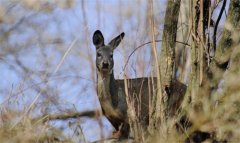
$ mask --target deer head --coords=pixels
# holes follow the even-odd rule
[[[122,33],[118,36],[113,39],[106,45],[104,43],[104,38],[101,32],[101,31],[98,30],[94,32],[93,37],[93,44],[95,45],[96,49],[96,66],[98,71],[104,76],[106,76],[112,73],[114,64],[113,56],[113,52],[120,43],[122,40],[125,34],[123,33]]]

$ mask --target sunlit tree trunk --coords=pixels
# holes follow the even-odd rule
[[[160,68],[158,70],[157,68],[158,76],[157,94],[158,95],[153,97],[152,102],[153,110],[151,111],[150,120],[150,129],[153,133],[154,131],[152,130],[159,129],[160,125],[165,123],[167,116],[167,102],[169,94],[170,87],[175,78],[174,75],[175,74],[174,67],[176,38],[178,19],[179,12],[181,0],[173,1],[174,0],[169,0],[167,6],[164,23],[164,27],[162,40],[163,40],[161,48],[160,60],[159,64],[157,55],[154,55],[156,62]],[[153,48],[156,48],[156,45],[153,44]],[[152,40],[154,40],[154,36],[153,35]],[[156,50],[155,52],[152,53],[156,53]],[[151,33],[154,34],[154,32]]]

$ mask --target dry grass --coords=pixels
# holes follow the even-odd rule
[[[1,116],[0,135],[0,139],[2,143],[30,143],[37,142],[41,143],[52,142],[64,142],[69,143],[71,142],[64,134],[61,130],[50,125],[49,124],[33,123],[31,118],[25,116],[23,120],[20,121],[17,125],[13,127],[13,124],[19,120],[19,115],[24,114],[18,112],[20,111],[16,111],[4,109],[4,111],[1,111]]]

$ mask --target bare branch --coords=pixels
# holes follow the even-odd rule
[[[128,57],[127,61],[124,66],[123,71],[125,71],[127,65],[131,57],[137,50],[146,45],[150,44],[154,42],[162,42],[162,40],[154,40],[156,41],[151,41],[144,43],[137,47],[132,51]],[[185,45],[189,47],[191,46],[187,43],[186,43],[179,41],[174,41],[177,43]]]
[[[85,112],[73,112],[69,113],[55,114],[51,114],[43,115],[43,116],[32,119],[33,124],[34,123],[38,122],[42,122],[42,123],[46,122],[50,120],[62,120],[75,119],[81,117],[91,117],[91,118],[100,116],[101,115],[101,111],[87,111]]]
[[[216,36],[219,22],[220,22],[222,15],[226,6],[226,0],[224,0],[223,3],[222,7],[217,20],[216,23],[215,27],[214,28],[213,41],[213,47],[215,53],[216,50]]]

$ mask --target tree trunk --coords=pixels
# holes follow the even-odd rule
[[[158,89],[162,89],[157,92],[157,96],[154,96],[152,100],[153,111],[151,111],[150,120],[150,129],[152,133],[153,133],[160,128],[161,124],[164,124],[166,119],[166,101],[169,91],[171,88],[172,83],[175,81],[174,76],[175,72],[174,70],[175,52],[176,38],[178,19],[179,12],[181,0],[168,0],[167,8],[166,10],[164,26],[163,35],[163,40],[161,49],[160,60],[160,74],[158,80],[161,80]]]

